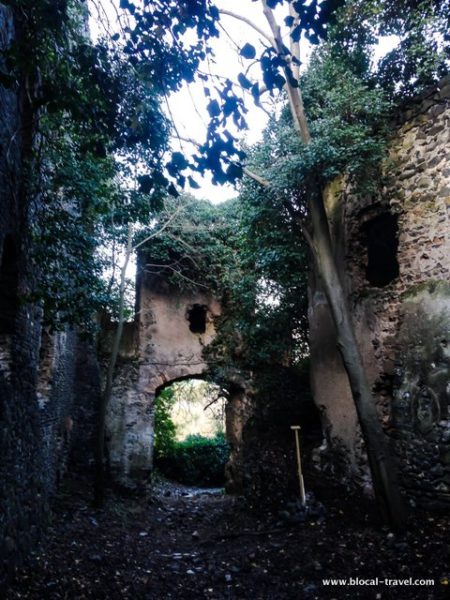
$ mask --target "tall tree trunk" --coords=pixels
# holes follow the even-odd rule
[[[375,495],[384,521],[393,528],[399,529],[404,526],[405,516],[396,473],[396,466],[388,442],[381,425],[356,339],[345,292],[339,276],[333,250],[323,191],[313,182],[309,203],[310,220],[312,228],[312,236],[311,245],[318,273],[321,278],[337,332],[338,346],[348,377],[353,399],[358,416],[367,451]],[[286,86],[293,120],[297,133],[304,144],[312,142],[300,88],[291,85],[288,69],[290,65],[300,64],[299,45],[291,42],[290,56],[287,55],[275,17],[266,0],[261,0],[264,13],[274,38],[276,50],[285,63]],[[294,19],[293,27],[299,18],[294,4],[290,1],[290,14]]]
[[[115,334],[107,371],[104,388],[101,396],[98,414],[95,456],[94,504],[99,507],[104,506],[106,485],[105,478],[105,440],[106,418],[107,409],[111,399],[115,370],[123,332],[126,283],[126,272],[133,253],[166,230],[174,221],[184,208],[181,203],[173,212],[168,214],[166,222],[158,229],[146,237],[137,244],[133,245],[133,223],[128,223],[127,240],[124,262],[120,271],[118,323]]]
[[[337,334],[337,344],[344,363],[367,451],[375,495],[384,522],[397,530],[404,526],[405,515],[397,478],[397,471],[387,437],[384,433],[379,419],[371,388],[370,388],[357,342],[345,292],[337,270],[323,197],[319,191],[310,201],[310,215],[313,231],[314,256],[318,273],[321,279],[335,325]]]
[[[119,292],[119,302],[118,321],[108,366],[104,388],[101,396],[98,415],[97,434],[96,442],[95,461],[94,502],[96,506],[100,507],[104,506],[106,485],[105,476],[105,439],[106,417],[107,408],[111,400],[114,374],[120,347],[124,324],[125,289],[126,287],[126,272],[133,250],[132,242],[133,240],[133,226],[128,224],[127,245],[124,262],[121,268],[121,272]]]

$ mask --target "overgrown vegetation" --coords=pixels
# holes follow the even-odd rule
[[[157,465],[166,457],[171,455],[174,450],[176,442],[176,427],[172,419],[171,414],[176,400],[173,389],[169,387],[158,394],[155,400],[154,443],[154,460]]]
[[[265,87],[269,92],[285,87],[289,100],[289,108],[284,115],[286,136],[282,126],[273,137],[273,144],[266,148],[266,163],[244,171],[255,181],[266,203],[276,203],[279,213],[286,213],[288,224],[307,240],[336,328],[339,348],[348,377],[366,445],[375,490],[384,519],[394,527],[400,527],[404,519],[393,460],[375,410],[370,387],[356,340],[345,292],[337,268],[326,207],[326,184],[339,174],[346,175],[357,190],[374,191],[375,174],[385,151],[385,137],[382,126],[388,114],[388,98],[400,89],[397,83],[383,92],[370,65],[370,46],[374,41],[355,20],[355,14],[374,34],[384,30],[412,33],[416,23],[424,34],[422,15],[425,11],[435,25],[442,21],[442,14],[435,14],[434,3],[423,4],[407,3],[404,8],[411,9],[417,19],[403,18],[383,2],[369,2],[369,13],[364,13],[359,2],[324,3],[319,7],[317,3],[289,2],[289,11],[284,23],[289,29],[289,43],[284,41],[273,10],[282,0],[261,0],[270,34],[262,33],[259,27],[246,20],[266,40],[258,50],[250,43],[245,43],[239,51],[243,59],[259,61]],[[230,114],[238,123],[243,111],[240,97],[234,96],[231,109],[229,100],[232,84],[227,82],[217,93],[220,100],[211,100],[208,108],[211,118],[208,136],[224,127]],[[420,87],[425,80],[421,77],[427,69],[426,79],[433,80],[443,56],[437,57],[439,45],[437,40],[434,47],[435,62],[428,61],[426,70],[408,51],[402,57],[404,69],[412,68]],[[329,38],[317,53],[307,76],[300,77],[300,39],[302,32],[313,42]],[[258,83],[252,84],[245,73],[241,73],[238,80],[258,101],[261,89]],[[253,310],[247,313],[254,316],[258,310],[256,289],[254,285],[250,295]],[[239,14],[226,11],[233,18],[244,21]],[[241,355],[244,344],[236,343]],[[283,126],[282,118],[275,124]],[[223,153],[226,159],[226,147],[222,147]],[[401,92],[407,93],[407,85]]]
[[[165,477],[184,484],[201,486],[216,485],[223,485],[225,466],[228,459],[230,450],[223,431],[217,431],[213,437],[207,437],[197,434],[191,434],[181,441],[177,440],[177,428],[173,420],[172,415],[178,399],[173,387],[167,387],[155,398],[155,423],[154,456],[155,465]]]
[[[56,1],[9,0],[20,35],[4,53],[5,65],[0,82],[21,92],[28,144],[24,151],[23,194],[37,215],[33,222],[33,265],[38,281],[27,299],[42,302],[46,321],[56,328],[71,324],[91,332],[93,312],[106,307],[123,322],[123,284],[117,292],[117,274],[126,245],[126,259],[178,211],[181,217],[154,243],[145,268],[189,289],[205,286],[223,297],[224,312],[218,323],[219,335],[208,353],[219,381],[237,369],[248,373],[279,365],[299,365],[307,355],[307,268],[312,254],[335,319],[356,402],[363,396],[366,407],[371,405],[371,397],[356,346],[344,294],[335,268],[329,226],[323,203],[324,187],[338,175],[345,175],[359,192],[374,193],[379,182],[379,167],[385,152],[391,106],[417,93],[448,71],[448,1],[328,0],[321,2],[266,0],[262,4],[272,36],[258,50],[249,40],[239,49],[243,60],[257,61],[261,69],[260,81],[251,81],[244,72],[237,75],[239,85],[226,78],[217,80],[200,71],[201,61],[214,56],[209,41],[219,35],[220,10],[210,0],[137,2],[122,0],[119,6],[132,17],[129,27],[94,45],[85,34],[85,5],[77,0]],[[160,107],[166,95],[195,80],[203,84],[210,118],[205,136],[192,157],[169,151],[170,123]],[[240,86],[259,104],[265,91],[270,94],[289,92],[290,104],[278,118],[272,117],[262,143],[244,153],[228,125],[245,128],[246,105]],[[197,187],[192,173],[210,171],[215,182],[238,181],[244,173],[253,177],[242,185],[240,200],[216,209],[185,197],[172,201],[186,184]],[[399,45],[376,65],[370,54],[378,35],[399,35]],[[280,5],[290,5],[288,48],[280,38],[271,10]],[[317,46],[309,67],[300,77],[298,43],[302,34]],[[372,461],[374,468],[388,454],[383,450]],[[375,414],[370,414],[379,434],[383,436]],[[111,384],[115,361],[113,356],[108,379]],[[106,410],[108,385],[101,413]],[[357,406],[363,423],[365,410]]]
[[[176,442],[166,455],[160,456],[156,464],[163,474],[170,479],[187,485],[204,486],[223,486],[225,466],[228,459],[230,450],[224,434],[219,434],[212,438],[196,435],[188,436],[184,441]]]

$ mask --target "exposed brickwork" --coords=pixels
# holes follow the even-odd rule
[[[450,273],[450,80],[446,77],[439,87],[420,99],[402,115],[390,145],[389,160],[385,166],[385,185],[377,197],[355,198],[349,189],[339,190],[338,184],[330,191],[329,209],[333,219],[338,259],[351,306],[358,338],[383,424],[396,442],[404,484],[413,495],[420,496],[424,491],[433,498],[449,496],[450,470],[437,456],[448,456],[443,447],[450,425],[447,421],[448,398],[441,389],[444,371],[449,381],[449,363],[441,346],[449,336],[450,294],[447,285]],[[325,407],[330,425],[330,442],[344,445],[349,471],[362,475],[357,446],[361,446],[357,430],[350,422],[357,423],[342,363],[335,349],[335,335],[326,305],[318,289],[313,289],[311,308],[311,328],[316,402]],[[372,284],[368,275],[369,231],[377,218],[387,231],[389,218],[394,219],[398,237],[398,248],[391,249],[396,255],[400,272],[389,282]],[[421,408],[421,395],[432,396],[431,404],[439,403],[439,410]],[[411,357],[420,350],[421,373],[411,371]],[[378,258],[381,267],[386,264],[383,247],[375,247],[375,267]],[[411,325],[415,321],[421,327],[422,336],[411,336]],[[419,421],[426,418],[434,421],[426,433]],[[435,371],[440,373],[437,392],[432,383]],[[435,411],[433,417],[418,414]]]

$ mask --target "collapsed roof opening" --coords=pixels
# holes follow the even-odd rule
[[[206,330],[206,326],[207,306],[199,304],[194,304],[190,310],[188,310],[187,316],[189,323],[189,328],[191,332],[199,334],[203,334]]]
[[[4,241],[1,255],[0,274],[0,334],[12,334],[14,331],[16,315],[19,306],[18,291],[18,257],[15,243],[11,236],[6,236]]]
[[[379,287],[384,287],[398,277],[399,273],[399,266],[397,258],[398,242],[398,227],[397,216],[388,213],[384,213],[375,217],[363,225],[363,231],[365,238],[365,242],[367,249],[367,256],[366,279],[372,286]]]

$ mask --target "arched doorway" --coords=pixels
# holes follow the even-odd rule
[[[231,447],[228,439],[226,411],[229,396],[228,391],[215,384],[200,378],[188,378],[166,383],[157,390],[155,399],[154,446],[154,465],[159,474],[182,484],[201,487],[224,487],[226,466],[229,460]]]

